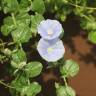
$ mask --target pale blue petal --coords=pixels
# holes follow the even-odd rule
[[[61,58],[62,58],[65,52],[65,47],[64,49],[63,42],[62,41],[58,39],[54,41],[51,42],[50,40],[50,42],[46,40],[42,39],[41,38],[38,44],[37,49],[39,53],[42,58],[49,62],[56,62],[57,61]],[[52,48],[52,52],[48,52],[48,48]]]
[[[43,38],[47,40],[51,40],[59,37],[62,32],[62,25],[56,20],[52,20],[49,19],[45,20],[41,21],[41,22],[38,27],[38,32],[41,36]],[[48,35],[48,30],[52,30],[53,34],[52,35]]]

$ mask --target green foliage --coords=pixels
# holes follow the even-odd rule
[[[34,1],[30,0],[1,0],[1,5],[3,6],[0,6],[0,10],[2,8],[4,12],[4,13],[8,13],[12,12],[16,14],[18,12],[23,13],[27,12],[31,10],[36,12],[42,14],[44,13],[45,9],[44,1],[42,0],[32,0]]]
[[[12,58],[11,65],[15,68],[21,68],[26,65],[27,57],[26,59],[26,54],[23,50],[19,49],[14,52],[13,50],[12,54]]]
[[[72,13],[80,18],[79,21],[80,19],[81,24],[80,24],[82,28],[88,30],[89,35],[91,33],[89,32],[96,30],[96,13],[95,15],[96,11],[96,0],[93,0],[92,2],[89,0],[45,0],[45,3],[47,11],[48,12],[54,13],[56,18],[62,20],[60,21],[65,21],[68,15]],[[96,44],[95,41],[89,39],[89,36],[88,39],[92,42]]]
[[[96,24],[95,19],[92,15],[85,16],[86,17],[81,19],[80,25],[83,29],[91,31],[90,30],[96,30],[95,24]],[[85,19],[85,18],[87,18]]]
[[[46,7],[47,11],[54,13],[55,13],[55,16],[56,18],[61,20],[64,21],[66,20],[67,15],[71,13],[73,8],[73,6],[69,6],[68,4],[68,0],[45,0]]]
[[[28,77],[30,78],[38,76],[41,72],[43,67],[41,63],[39,62],[29,62],[25,67],[25,69],[24,69],[27,76]]]
[[[82,28],[89,31],[88,38],[88,40],[95,44],[96,44],[96,19],[91,15],[87,17],[86,16],[87,20],[83,19],[83,21],[82,19],[80,24]]]
[[[78,71],[79,71],[79,67],[77,63],[75,61],[71,60],[66,60],[62,66],[60,67],[60,71],[62,75],[63,78],[63,76],[66,77],[70,77],[71,76],[72,77],[76,75],[77,75]]]
[[[8,36],[15,28],[14,24],[12,20],[11,16],[9,16],[4,19],[4,25],[1,27],[1,31],[3,35]]]
[[[30,15],[27,13],[20,13],[15,16],[13,17],[17,20],[15,20],[18,26],[19,26],[20,23],[24,23],[25,24],[29,27],[30,23],[30,19],[31,19]]]
[[[31,15],[31,28],[32,34],[36,35],[37,33],[37,27],[42,20],[44,20],[44,17],[42,15],[38,14],[34,15],[35,16]]]
[[[72,12],[84,19],[85,19],[86,16],[83,14],[88,14],[93,12],[92,10],[87,12],[84,10],[87,8],[84,8],[85,7],[87,3],[85,1],[87,0],[80,0],[75,3],[79,6],[85,6],[82,8],[80,7],[76,7],[73,3],[76,1],[74,0],[1,0],[0,3],[0,10],[6,14],[6,15],[4,18],[3,23],[1,26],[1,34],[9,38],[7,42],[3,42],[0,37],[0,62],[6,61],[6,59],[10,60],[8,62],[10,65],[9,71],[10,71],[11,76],[14,76],[11,82],[6,86],[10,88],[11,89],[9,89],[12,96],[36,96],[41,90],[41,86],[35,81],[34,77],[36,77],[40,75],[42,71],[43,67],[41,63],[40,62],[36,60],[32,61],[28,61],[31,59],[28,59],[31,52],[30,51],[30,50],[33,51],[33,49],[31,49],[30,44],[31,42],[32,47],[38,43],[34,41],[35,44],[33,46],[33,40],[37,35],[37,28],[41,21],[44,20],[43,14],[45,16],[44,12],[46,12],[47,14],[48,11],[54,13],[56,18],[61,19],[59,20],[65,21],[68,15]],[[71,76],[71,77],[75,76],[78,72],[79,71],[79,67],[75,61],[71,60],[60,60],[60,62],[53,62],[55,63],[51,66],[59,67],[60,66],[61,77],[63,77],[65,83],[64,87],[63,85],[56,84],[56,90],[57,96],[75,96],[75,92],[74,91],[67,83],[67,82],[66,78]],[[89,39],[93,42],[95,43],[96,42],[95,35],[96,37],[95,30],[95,19],[92,18],[93,14],[92,15],[88,15],[87,21],[84,23],[81,22],[81,26],[88,30],[93,30],[91,35],[90,33],[89,35]],[[64,31],[63,32],[60,37],[61,38],[63,37]],[[27,50],[26,52],[23,50]],[[92,22],[90,20],[91,18]],[[5,82],[4,85],[6,85]],[[47,12],[46,10],[47,8]]]
[[[6,48],[3,50],[3,52],[5,55],[10,57],[12,53],[12,51],[10,49]]]
[[[19,11],[22,13],[24,13],[30,10],[30,8],[29,8],[31,4],[30,4],[29,0],[18,0],[19,2]]]
[[[41,90],[41,86],[36,82],[31,83],[30,85],[26,86],[23,87],[21,91],[21,96],[26,96],[24,95],[29,96],[36,96]]]
[[[35,81],[33,82],[34,79],[33,78],[39,75],[40,75],[41,72],[43,67],[41,63],[37,61],[29,61],[31,62],[27,63],[27,58],[26,53],[23,49],[23,43],[31,42],[30,41],[30,39],[37,35],[37,27],[42,20],[44,20],[43,14],[45,11],[45,5],[43,0],[1,0],[0,3],[0,10],[2,10],[5,14],[9,14],[4,18],[3,23],[0,29],[1,29],[2,36],[3,35],[7,37],[13,37],[9,39],[13,42],[4,43],[4,44],[3,46],[3,41],[0,39],[0,62],[6,61],[7,59],[10,60],[11,66],[12,68],[9,69],[9,71],[14,78],[10,83],[10,85],[8,85],[10,89],[10,92],[12,96],[36,96],[41,90],[41,86],[36,82]],[[5,48],[5,46],[4,45],[7,45],[8,43],[9,48]],[[2,50],[2,55],[1,52],[1,48]],[[32,46],[34,46],[33,43]],[[29,79],[30,77],[31,79],[31,80]],[[32,13],[34,12],[35,14]],[[11,51],[12,50],[14,51]]]
[[[10,91],[14,91],[12,92],[16,91],[21,92],[22,88],[28,85],[28,78],[25,78],[27,77],[23,74],[19,74],[11,83],[10,85],[14,88]]]
[[[44,19],[42,15],[38,14],[34,15],[29,15],[26,13],[21,13],[15,16],[13,15],[11,16],[13,17],[9,16],[8,17],[4,19],[4,24],[1,28],[1,31],[3,35],[8,36],[10,34],[11,34],[14,41],[14,42],[19,43],[25,43],[29,41],[32,36],[36,36],[37,32],[37,27],[40,22]]]
[[[24,23],[20,23],[18,26],[18,28],[12,32],[12,37],[14,41],[15,42],[20,43],[24,43],[29,41],[31,37],[32,37],[30,28],[25,24]]]
[[[17,0],[2,0],[1,2],[3,7],[4,13],[13,12],[15,13],[16,12],[19,10],[19,5]]]
[[[45,12],[45,8],[44,1],[42,0],[33,0],[32,5],[32,11],[35,11],[41,14],[43,14]]]
[[[88,38],[92,43],[96,44],[96,31],[93,31],[89,33]]]
[[[11,95],[14,96],[18,96],[15,94],[22,94],[19,96],[26,96],[24,95],[29,96],[35,96],[41,91],[41,87],[37,82],[33,82],[30,84],[28,84],[29,81],[28,80],[30,79],[26,78],[26,76],[24,74],[20,74],[16,77],[17,78],[13,80],[10,85],[14,88],[10,89]]]
[[[60,85],[57,83],[55,84],[56,90],[56,92],[57,96],[76,96],[75,92],[72,88],[68,86],[64,86]]]

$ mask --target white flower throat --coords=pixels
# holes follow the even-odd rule
[[[53,34],[53,30],[52,29],[48,29],[47,33],[48,35],[52,35]]]

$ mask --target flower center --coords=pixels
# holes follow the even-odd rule
[[[53,50],[50,46],[47,50],[48,52],[52,52]]]
[[[50,28],[47,32],[48,35],[52,35],[53,33],[53,32]]]

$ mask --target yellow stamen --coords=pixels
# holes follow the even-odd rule
[[[52,52],[53,50],[50,46],[47,50],[48,52]]]

